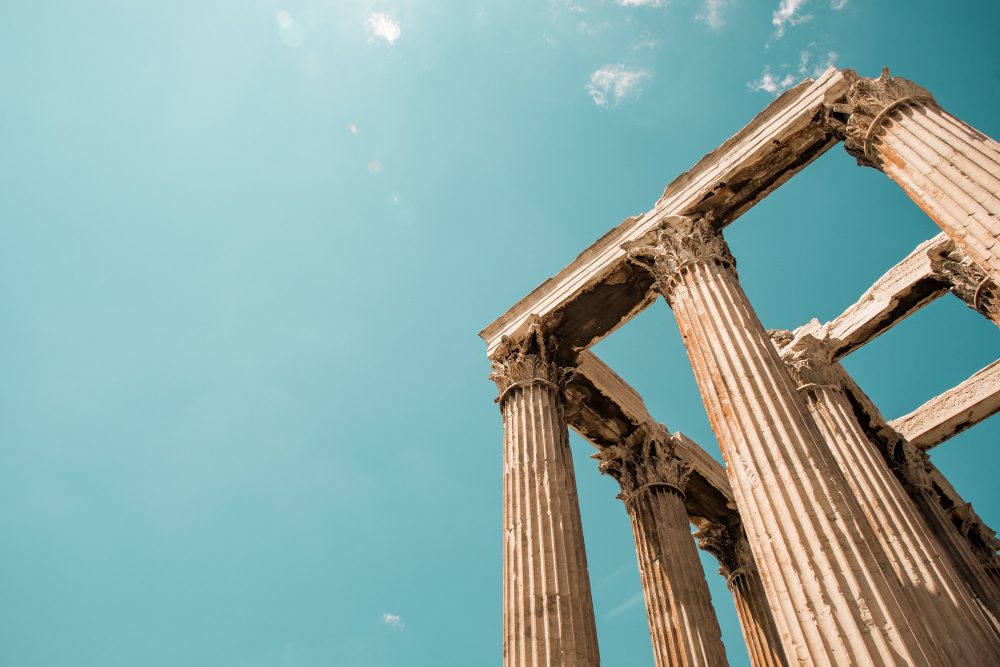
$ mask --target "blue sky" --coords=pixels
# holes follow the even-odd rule
[[[648,209],[670,180],[745,124],[782,89],[832,63],[875,76],[883,64],[929,88],[946,108],[987,134],[1000,136],[1000,7],[990,2],[774,0],[514,2],[185,1],[150,3],[97,1],[6,3],[0,8],[0,122],[0,533],[0,663],[21,666],[351,666],[500,664],[500,420],[478,330],[625,217]],[[745,287],[766,326],[792,328],[813,317],[827,320],[856,299],[874,279],[937,230],[891,181],[835,148],[727,231]],[[890,418],[904,413],[998,357],[1000,334],[983,318],[946,296],[844,362]],[[573,438],[602,654],[611,666],[652,663],[628,521],[611,480],[598,476],[588,444]],[[598,353],[641,392],[655,417],[717,451],[670,311],[661,301],[596,348]],[[994,480],[1000,425],[994,419],[935,449],[933,459],[992,526],[1000,526],[1000,500]],[[705,561],[733,666],[747,664],[730,599],[711,559]]]

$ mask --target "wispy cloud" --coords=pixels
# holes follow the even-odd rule
[[[701,11],[696,15],[696,19],[705,23],[711,28],[716,30],[720,29],[724,26],[725,22],[724,10],[730,2],[730,0],[704,0]]]
[[[797,80],[793,74],[789,73],[782,75],[776,75],[772,73],[770,66],[765,66],[763,73],[759,79],[748,83],[749,89],[754,92],[764,92],[772,94],[776,94],[792,86]]]
[[[383,623],[389,626],[399,628],[405,628],[405,625],[399,615],[383,612],[382,615],[382,619]]]
[[[649,6],[660,6],[663,4],[662,0],[616,0],[619,5],[628,7]]]
[[[801,51],[800,56],[798,71],[803,77],[817,78],[825,71],[836,63],[839,55],[836,51],[828,51],[825,55],[821,54],[817,57],[808,49]]]
[[[643,594],[639,592],[626,600],[614,608],[605,615],[604,620],[609,620],[626,612],[639,604],[643,601]]]
[[[824,54],[815,55],[811,50],[812,46],[800,52],[798,65],[794,70],[787,64],[783,64],[779,69],[779,73],[775,75],[770,66],[766,66],[760,78],[748,83],[748,88],[754,92],[763,92],[776,95],[796,84],[802,79],[819,77],[822,73],[835,64],[839,55],[834,51],[829,51]]]
[[[625,99],[640,95],[642,81],[650,76],[645,70],[630,70],[620,63],[612,65],[606,65],[592,73],[586,89],[592,98],[595,104],[602,107],[615,106]]]
[[[841,10],[848,4],[849,0],[831,0],[830,7],[834,10]]]
[[[390,44],[394,44],[401,35],[401,28],[399,22],[394,19],[389,13],[383,12],[371,12],[365,22],[365,26],[369,33],[369,43],[372,43],[379,38],[383,39]]]
[[[808,0],[781,0],[779,7],[772,15],[772,23],[775,28],[774,37],[779,40],[784,34],[787,26],[794,26],[811,20],[812,16],[807,14],[802,14],[801,10]]]

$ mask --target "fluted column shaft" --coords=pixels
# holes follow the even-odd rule
[[[656,667],[723,667],[728,664],[718,622],[690,528],[683,493],[690,467],[672,455],[668,436],[642,429],[621,445],[607,448],[597,456],[602,471],[615,477],[623,490],[619,496],[624,501],[631,520]]]
[[[879,453],[863,432],[840,385],[830,354],[821,341],[806,334],[787,347],[784,355],[792,374],[805,398],[807,406],[871,528],[886,554],[896,576],[903,582],[908,604],[920,614],[911,621],[922,620],[929,635],[947,641],[949,655],[971,665],[984,651],[998,651],[997,635],[991,621],[984,614],[967,584],[963,582],[950,560],[944,557],[923,518]]]
[[[907,80],[889,76],[887,68],[879,79],[864,79],[851,72],[847,76],[853,80],[845,105],[850,116],[846,126],[846,147],[864,164],[881,169],[915,201],[995,283],[1000,283],[1000,144],[940,108],[929,92]]]
[[[905,463],[898,467],[906,490],[934,536],[943,554],[947,556],[958,575],[969,587],[996,628],[1000,628],[1000,572],[995,565],[996,559],[995,552],[988,563],[984,563],[972,550],[969,543],[956,528],[953,522],[941,505],[926,472],[904,472],[908,467],[911,471],[920,464]],[[910,448],[901,456],[919,459],[927,456],[909,443],[903,442],[898,446]]]
[[[535,327],[522,342],[508,344],[507,354],[494,363],[494,378],[500,388],[500,401],[504,427],[504,580],[503,585],[504,667],[598,666],[600,661],[580,512],[561,392],[562,370],[554,363],[551,345]]]
[[[713,554],[720,563],[719,571],[726,579],[728,587],[732,595],[749,657],[753,667],[788,667],[777,628],[754,560],[742,529],[712,523],[700,529],[696,534],[699,547]]]
[[[787,663],[781,645],[780,640],[759,574],[756,569],[736,571],[728,580],[727,584],[732,594],[752,665],[756,667],[786,667]]]
[[[958,575],[970,588],[992,620],[1000,619],[1000,582],[997,578],[1000,562],[996,555],[997,542],[991,530],[984,526],[969,504],[964,502],[926,453],[909,443],[887,425],[882,414],[867,395],[841,366],[835,363],[832,367],[836,374],[836,382],[844,393],[850,396],[854,417],[870,442],[876,445],[880,455],[912,501],[933,535],[940,550],[951,562]],[[962,513],[969,517],[964,532],[959,530],[952,518],[955,513]]]
[[[910,619],[921,612],[906,604],[905,586],[890,568],[849,487],[738,282],[729,250],[709,221],[672,218],[658,231],[658,245],[629,248],[630,257],[653,269],[657,287],[672,306],[711,422],[724,456],[735,497],[789,661],[817,665],[968,665],[945,652],[949,639]],[[988,650],[971,664],[995,664],[1000,655]]]

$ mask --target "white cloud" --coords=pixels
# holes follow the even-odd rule
[[[834,10],[840,10],[844,8],[848,4],[849,0],[831,0],[830,7]]]
[[[382,612],[382,620],[384,624],[394,627],[399,628],[405,628],[405,625],[402,621],[401,617],[397,615],[385,612]]]
[[[808,49],[800,52],[798,67],[794,70],[787,64],[782,65],[778,74],[773,73],[769,65],[765,67],[760,78],[747,84],[752,92],[764,92],[775,95],[783,92],[805,78],[817,78],[827,69],[835,64],[839,55],[834,51],[830,51],[817,57]]]
[[[662,0],[617,0],[617,4],[628,7],[649,6],[660,6],[663,4]]]
[[[586,88],[596,105],[603,107],[615,106],[628,97],[639,94],[641,82],[650,76],[645,70],[630,70],[620,63],[613,65],[606,65],[592,73]]]
[[[376,158],[369,163],[367,168],[369,173],[373,175],[378,175],[383,170],[383,165],[381,161]]]
[[[347,127],[348,127],[348,131],[353,135],[357,135],[359,130],[358,131],[358,127],[354,122],[350,122]]]
[[[803,77],[818,78],[822,73],[835,64],[838,58],[838,54],[834,51],[829,51],[817,60],[807,48],[800,53],[800,57],[798,71]]]
[[[811,20],[811,15],[804,15],[799,12],[809,0],[781,0],[779,7],[772,15],[772,23],[775,28],[774,38],[781,38],[784,34],[785,30],[787,26],[794,26],[805,22]]]
[[[797,79],[793,74],[788,73],[783,76],[773,74],[769,66],[766,66],[761,76],[758,80],[748,83],[749,89],[754,92],[766,92],[772,94],[776,94],[785,90],[793,85]]]
[[[730,3],[730,0],[704,0],[702,10],[696,15],[696,19],[704,22],[711,28],[716,30],[722,28],[725,22],[724,11],[725,7]]]
[[[394,44],[401,35],[401,30],[399,22],[394,19],[389,13],[383,12],[371,12],[365,22],[365,26],[369,33],[369,43],[375,42],[376,38],[381,38],[390,44]]]

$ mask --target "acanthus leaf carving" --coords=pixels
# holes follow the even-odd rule
[[[492,360],[492,371],[488,378],[496,383],[499,393],[497,402],[501,402],[509,390],[517,386],[533,383],[547,384],[558,390],[562,390],[574,371],[573,368],[560,365],[557,358],[559,344],[557,339],[548,333],[547,329],[538,318],[534,318],[524,336],[518,339],[503,337],[502,344]]]
[[[719,573],[728,579],[737,574],[755,567],[755,562],[751,553],[748,541],[741,528],[728,526],[717,522],[710,522],[694,533],[695,537],[700,548],[712,554],[720,564]]]
[[[713,213],[709,212],[700,217],[670,216],[655,231],[656,241],[651,245],[640,241],[623,244],[629,261],[648,270],[654,276],[654,288],[669,301],[675,275],[688,264],[700,261],[714,261],[729,267],[735,271],[736,263],[720,230],[716,227]]]
[[[1000,294],[997,286],[975,262],[953,244],[930,256],[932,266],[936,276],[949,287],[950,291],[958,297],[971,308],[979,312],[1000,326]]]
[[[672,437],[661,425],[641,425],[621,442],[604,448],[592,457],[598,460],[599,471],[613,477],[620,483],[621,491],[619,497],[627,503],[638,493],[647,487],[662,486],[671,487],[682,496],[692,469],[691,463],[676,456]]]
[[[781,330],[770,332],[772,340],[778,343],[784,341],[782,353],[783,358],[799,390],[803,390],[812,387],[825,387],[841,389],[840,379],[830,347],[825,340],[807,334],[788,341]]]
[[[851,83],[843,101],[830,105],[829,116],[833,130],[843,139],[846,151],[857,159],[859,165],[882,169],[882,160],[871,144],[885,120],[894,109],[906,104],[924,104],[937,106],[937,102],[929,91],[907,79],[892,76],[886,66],[878,78],[866,78],[849,69],[842,72]]]

